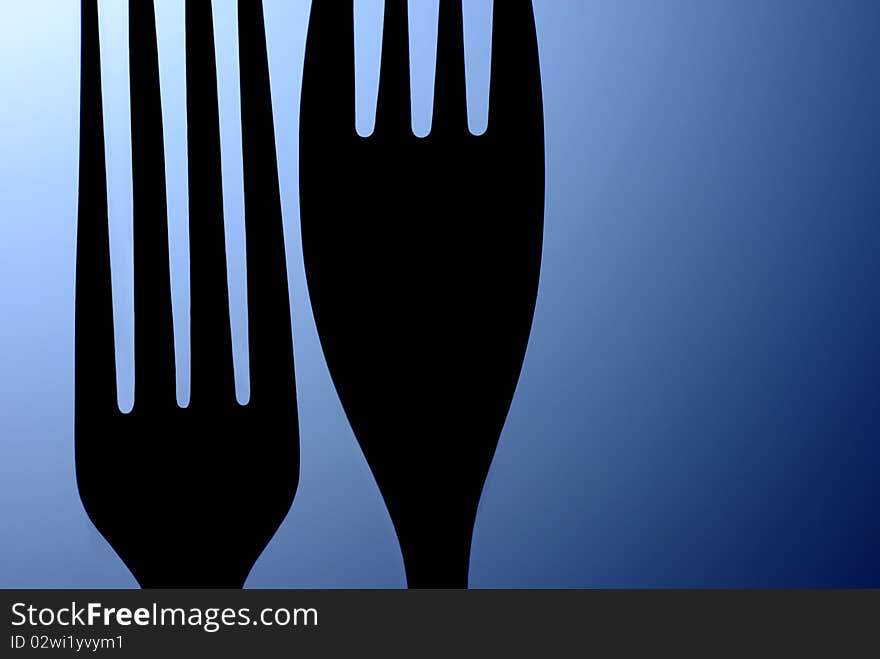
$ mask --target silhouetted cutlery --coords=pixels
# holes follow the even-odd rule
[[[407,1],[386,0],[379,98],[374,135],[362,139],[355,131],[353,24],[352,2],[313,0],[303,84],[300,134],[302,237],[311,302],[324,353],[340,398],[385,500],[400,542],[410,587],[466,587],[471,539],[480,496],[521,371],[537,296],[543,236],[544,158],[541,84],[533,10],[529,0],[498,0],[494,12],[490,117],[487,134],[477,137],[468,132],[466,103],[461,0],[441,0],[433,129],[427,139],[416,138],[411,131]]]
[[[131,0],[129,8],[135,271],[135,404],[127,415],[117,405],[97,0],[82,0],[82,107],[76,297],[76,464],[79,493],[90,518],[144,587],[241,587],[253,565],[281,523],[293,500],[298,482],[299,452],[288,294],[262,4],[253,0],[239,2],[239,34],[247,243],[251,397],[247,406],[236,403],[229,325],[214,41],[210,0],[187,0],[186,9],[191,268],[192,392],[190,405],[182,410],[176,402],[162,121],[155,19],[152,1]]]

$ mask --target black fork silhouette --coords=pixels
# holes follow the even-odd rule
[[[242,587],[252,566],[284,518],[294,498],[299,475],[299,450],[288,295],[262,6],[260,1],[243,0],[238,4],[248,271],[251,399],[244,407],[235,400],[227,289],[214,40],[210,0],[186,0],[186,14],[192,309],[192,394],[189,406],[181,410],[176,401],[162,123],[154,7],[151,1],[131,0],[129,10],[135,270],[135,404],[131,412],[123,415],[117,405],[97,0],[83,0],[80,184],[76,295],[75,439],[78,489],[88,515],[143,587]]]
[[[365,140],[355,132],[354,67],[352,3],[313,0],[307,46],[301,112],[301,202],[304,257],[312,307],[326,359],[342,404],[382,493],[400,541],[409,587],[467,587],[472,532],[480,496],[521,371],[536,302],[542,249],[544,185],[543,111],[535,23],[530,0],[500,0],[495,3],[489,126],[485,135],[477,137],[468,132],[461,0],[441,0],[433,128],[427,139],[416,138],[411,131],[407,1],[386,0],[379,100],[374,134]]]

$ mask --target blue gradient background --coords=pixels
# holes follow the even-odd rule
[[[535,325],[521,381],[481,503],[472,553],[471,580],[474,587],[793,587],[880,586],[880,47],[880,5],[873,0],[626,0],[608,1],[536,0],[546,103],[548,171],[545,259]],[[4,2],[0,24],[0,282],[0,587],[133,587],[132,576],[91,526],[76,496],[73,465],[73,310],[78,127],[79,1]],[[402,587],[404,573],[392,526],[332,387],[318,344],[305,286],[298,230],[297,110],[308,2],[265,0],[288,250],[302,438],[302,481],[292,512],[250,575],[249,587]],[[413,0],[415,130],[424,135],[430,122],[431,19],[437,0]],[[472,128],[485,126],[488,0],[467,0]],[[379,0],[359,1],[359,131],[370,132]],[[246,396],[243,320],[240,218],[229,217],[229,247],[239,391]],[[185,223],[171,230],[182,400],[187,397]],[[117,275],[121,402],[131,379],[130,326],[124,319],[125,271]],[[114,234],[114,267],[125,268],[124,226]]]

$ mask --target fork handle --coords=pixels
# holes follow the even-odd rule
[[[472,528],[449,528],[445,523],[432,526],[420,525],[418,529],[408,529],[406,534],[399,534],[408,588],[413,589],[468,589],[468,582]]]

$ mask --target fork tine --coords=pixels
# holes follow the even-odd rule
[[[213,12],[210,0],[187,0],[186,5],[186,43],[187,125],[190,192],[191,341],[192,400],[232,400],[235,393],[228,294],[221,158],[220,126]],[[228,185],[241,185],[240,181],[226,181]]]
[[[432,133],[443,135],[464,133],[468,126],[467,108],[462,5],[462,0],[440,0],[437,60]]]
[[[355,64],[354,39],[354,0],[343,3],[326,0],[313,0],[310,16],[302,84],[301,125],[326,136],[345,132],[351,135],[355,133]],[[344,8],[340,14],[340,4]]]
[[[81,100],[79,189],[76,268],[75,339],[75,383],[77,407],[81,409],[84,404],[118,411],[116,400],[116,376],[106,174],[97,0],[83,0],[81,7]]]
[[[385,0],[385,8],[381,62],[381,68],[375,128],[376,135],[395,134],[411,134],[412,129],[410,78],[408,0]]]
[[[129,7],[132,162],[134,224],[135,334],[135,405],[174,402],[176,398],[170,277],[162,117],[155,13],[152,1],[130,0]]]
[[[263,8],[261,0],[239,0],[239,33],[245,211],[251,402],[256,405],[291,405],[294,392],[293,355],[283,227]]]
[[[496,0],[494,4],[493,37],[488,133],[508,135],[518,133],[530,127],[543,125],[543,112],[539,56],[534,14],[531,0]]]

